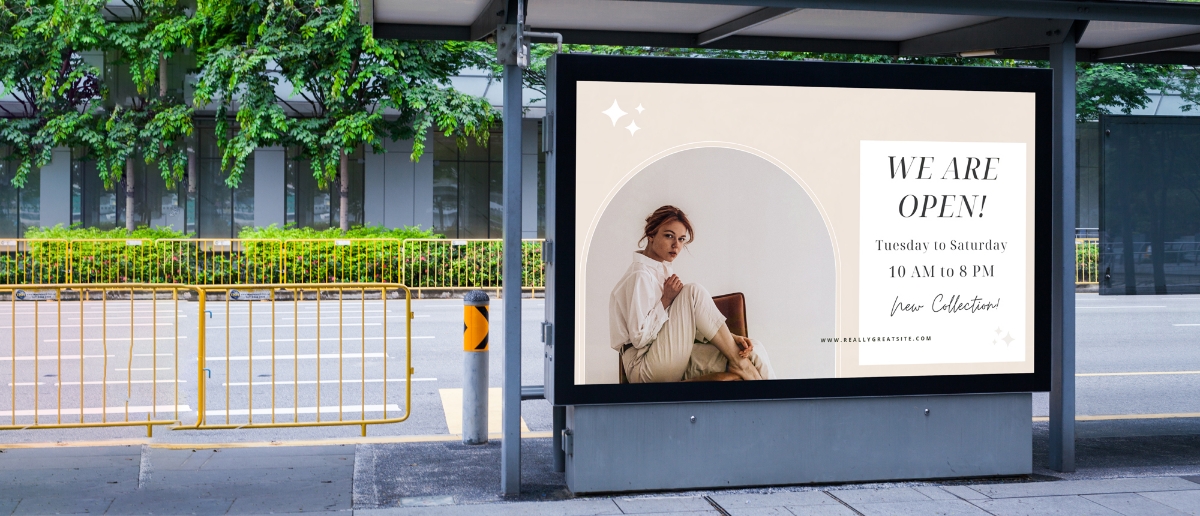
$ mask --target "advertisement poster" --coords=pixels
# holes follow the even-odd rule
[[[576,385],[733,380],[769,380],[1034,373],[1034,211],[1035,93],[1018,92],[579,81],[575,97],[575,272],[574,381]]]

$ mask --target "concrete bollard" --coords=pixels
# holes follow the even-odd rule
[[[489,297],[483,290],[473,290],[464,295],[464,376],[462,417],[463,429],[463,443],[469,445],[488,443],[488,425],[489,359],[488,347],[489,327],[488,313],[489,307]]]

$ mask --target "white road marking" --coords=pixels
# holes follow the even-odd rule
[[[37,356],[19,356],[15,357],[15,361],[49,360],[55,360],[59,358],[57,355],[41,355]],[[82,355],[83,359],[104,358],[111,358],[116,355]],[[81,357],[80,355],[62,355],[61,360],[79,360]],[[14,357],[0,357],[0,361],[13,361]]]
[[[36,326],[32,325],[28,326],[0,326],[0,329],[23,329],[46,328],[56,328],[61,325],[56,324],[40,324]],[[142,326],[146,327],[155,326],[155,323],[139,323],[137,324],[122,324],[116,328],[120,328],[128,327],[132,326],[137,327]],[[84,325],[84,328],[93,329],[103,328],[103,325]],[[75,329],[79,327],[66,324],[63,324],[62,327],[71,329]],[[172,323],[159,323],[158,326],[172,326]]]
[[[130,384],[151,384],[155,383],[166,384],[170,384],[177,381],[174,379],[158,379],[157,381],[153,380],[134,380],[130,381],[124,380],[109,380],[105,382],[99,381],[87,381],[83,382],[83,385],[100,385],[104,383],[121,385]],[[63,382],[53,385],[73,386],[77,386],[81,383],[77,381],[71,382]],[[177,383],[187,383],[186,379],[178,379]]]
[[[300,385],[309,385],[316,384],[317,380],[304,380],[296,382],[288,380],[280,380],[274,383],[277,386]],[[231,382],[223,384],[227,386],[249,386],[250,382]],[[413,378],[412,382],[421,382],[436,381],[436,378]],[[321,380],[320,383],[325,384],[335,384],[340,381],[335,379],[333,380]],[[382,383],[384,379],[367,379],[365,383]],[[271,385],[271,381],[256,381],[252,385]],[[344,384],[364,383],[361,380],[344,380]],[[404,378],[395,378],[386,380],[389,382],[405,382]]]
[[[1165,308],[1165,305],[1136,305],[1114,306],[1081,306],[1077,305],[1076,308],[1100,308],[1111,309],[1142,308]]]
[[[165,370],[170,370],[173,368],[165,367],[160,367],[158,368],[131,368],[133,369],[122,368],[114,369],[117,371],[142,371]]]
[[[162,341],[169,341],[174,340],[177,336],[171,335],[172,336],[152,337],[135,337],[131,339],[127,337],[123,338],[119,337],[108,338],[107,342],[129,342],[130,340],[137,341],[149,341],[153,340]],[[64,338],[64,342],[77,342],[81,341],[86,342],[99,342],[105,340],[101,338]],[[44,342],[51,343],[58,342],[58,339],[44,339]],[[179,335],[178,339],[187,339],[187,335]]]
[[[340,408],[342,413],[361,413],[365,408],[365,412],[384,412],[384,405],[343,405],[341,406],[319,406],[320,413],[338,413]],[[269,408],[253,408],[253,415],[271,415],[273,411],[275,415],[288,415],[296,413],[303,414],[314,414],[318,412],[318,407],[308,407],[290,408],[278,407],[273,410]],[[228,414],[232,416],[237,415],[241,416],[250,415],[251,411],[247,409],[229,409]],[[226,409],[211,409],[206,411],[206,416],[222,416],[227,414]],[[390,411],[400,412],[398,405],[388,404],[386,408]],[[209,421],[215,424],[216,421]]]
[[[1180,327],[1187,327],[1200,326],[1200,324],[1174,324],[1171,326]]]
[[[317,327],[319,324],[285,325],[281,324],[274,327],[280,328],[303,327]],[[266,325],[254,325],[253,328],[270,328],[273,326],[268,324]],[[361,326],[381,326],[381,323],[365,323]],[[226,329],[227,327],[223,326],[210,326],[206,329]],[[229,326],[227,328],[240,329],[248,328],[251,326]],[[334,328],[338,326],[330,324],[321,325],[319,326],[327,328]],[[1,326],[0,329],[4,329]]]
[[[270,360],[274,358],[278,360],[291,360],[298,359],[302,360],[319,358],[316,354],[284,355],[277,354],[273,357],[270,355],[254,355],[252,360]],[[362,358],[364,354],[351,352],[345,352],[342,356],[349,358]],[[229,356],[227,360],[234,361],[246,361],[251,358],[248,356]],[[339,354],[335,353],[324,353],[319,356],[323,359],[332,358],[339,358]],[[366,358],[384,358],[384,353],[365,353]],[[206,357],[208,361],[216,361],[225,360],[227,357],[219,356]]]
[[[178,412],[191,412],[189,405],[159,405],[161,406],[97,407],[83,407],[83,415],[98,415],[106,412],[110,415],[123,415],[127,410],[129,414],[138,413],[174,413],[178,408]],[[52,416],[58,413],[59,409],[38,409],[37,414],[41,416]],[[15,410],[15,416],[35,416],[35,410]],[[61,413],[65,415],[81,413],[79,408],[62,408]],[[13,414],[13,411],[0,411],[0,416]]]
[[[124,320],[128,320],[127,314],[121,314],[111,314],[107,316],[107,320],[111,321],[119,318],[124,317]],[[81,319],[86,320],[106,320],[106,316],[88,316],[86,315]],[[173,314],[167,315],[158,315],[157,319],[174,319],[177,317]],[[138,320],[155,319],[155,316],[136,316],[132,319]],[[78,323],[81,318],[77,317],[67,318],[67,321]],[[178,318],[183,319],[189,316],[181,314]]]
[[[283,343],[301,341],[299,342],[314,342],[318,339],[313,338],[287,339],[285,336],[284,338],[276,338],[274,342],[281,342]],[[343,340],[356,340],[360,341],[365,340],[383,340],[383,337],[366,337],[365,338],[361,337],[343,337]],[[325,337],[320,340],[323,342],[328,342],[337,340],[337,337]],[[436,338],[433,336],[413,336],[412,339],[431,339]],[[404,340],[404,336],[394,336],[389,338],[389,340]],[[258,342],[267,343],[272,342],[272,339],[259,339]]]

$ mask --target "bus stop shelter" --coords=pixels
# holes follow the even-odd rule
[[[1114,62],[1200,65],[1200,4],[1160,1],[1100,0],[1015,0],[992,2],[973,0],[849,0],[834,2],[811,0],[440,0],[364,0],[363,21],[373,24],[375,37],[394,39],[479,40],[494,36],[506,78],[519,77],[525,64],[517,55],[523,41],[581,44],[887,55],[1048,60],[1053,71],[1053,208],[1052,224],[1052,352],[1049,463],[1057,471],[1075,470],[1075,286],[1075,71],[1077,62]],[[504,142],[505,342],[521,342],[520,328],[521,124],[504,124]],[[520,488],[520,346],[505,346],[502,482],[505,494],[516,494]],[[520,119],[521,80],[505,80],[504,120]],[[556,409],[556,438],[561,425],[560,411]],[[527,397],[537,389],[524,388]]]

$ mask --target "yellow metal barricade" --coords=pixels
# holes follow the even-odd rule
[[[187,286],[133,283],[0,285],[0,327],[9,342],[0,344],[0,377],[10,392],[0,403],[0,430],[129,426],[146,426],[149,435],[155,425],[176,424],[190,408],[181,398],[180,355],[191,355],[195,337],[187,323],[199,319],[180,298]]]
[[[398,283],[261,284],[199,286],[199,312],[206,315],[199,327],[197,358],[198,414],[195,424],[179,425],[173,429],[235,429],[357,425],[365,436],[367,426],[405,421],[411,412],[411,294],[407,287]],[[403,383],[404,408],[392,403],[398,383]],[[403,357],[395,356],[392,342],[403,340]]]
[[[1084,285],[1099,284],[1098,258],[1099,252],[1098,238],[1075,238],[1076,256],[1076,276],[1075,280],[1077,285]]]
[[[419,293],[425,290],[491,290],[499,293],[501,287],[503,244],[502,239],[410,239],[404,241],[403,254],[404,282]],[[528,290],[533,295],[545,289],[545,269],[542,257],[543,239],[528,239],[522,241],[522,290]]]

